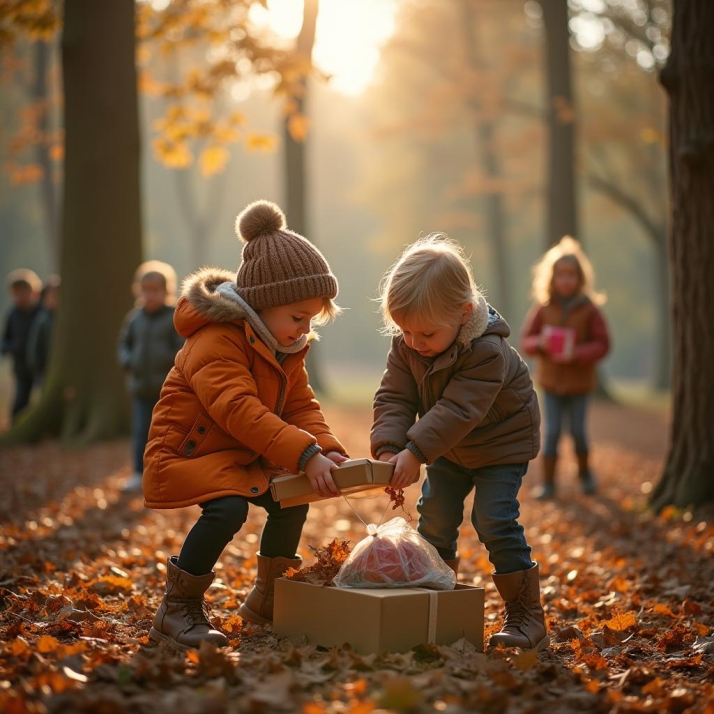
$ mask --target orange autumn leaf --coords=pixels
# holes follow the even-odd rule
[[[295,142],[303,142],[306,138],[308,134],[310,123],[308,118],[303,114],[293,114],[288,120],[287,124],[290,135]]]
[[[315,702],[308,702],[303,704],[302,710],[302,714],[325,714],[327,711],[325,705]]]
[[[278,140],[275,135],[251,133],[248,133],[246,140],[246,145],[249,151],[259,151],[272,152],[276,150],[278,145]]]
[[[653,613],[659,615],[664,615],[670,617],[676,617],[675,613],[671,609],[665,605],[661,604],[656,604],[653,608]]]
[[[43,654],[51,653],[57,650],[62,644],[55,638],[49,635],[44,635],[37,641],[37,651]]]
[[[617,613],[610,619],[602,624],[615,631],[623,631],[628,629],[637,625],[636,613],[631,611],[624,613]]]
[[[526,650],[513,657],[513,663],[516,668],[523,671],[534,668],[538,661],[538,653],[534,650]]]
[[[18,638],[9,643],[7,650],[8,649],[9,654],[16,657],[20,657],[24,655],[30,654],[32,650],[26,640],[22,638]]]

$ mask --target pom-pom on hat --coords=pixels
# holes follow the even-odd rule
[[[322,253],[307,239],[287,229],[285,216],[280,207],[269,201],[261,200],[250,204],[238,215],[235,226],[238,237],[245,242],[242,252],[242,261],[236,276],[237,292],[255,310],[284,305],[320,297],[332,299],[338,295],[338,283]]]

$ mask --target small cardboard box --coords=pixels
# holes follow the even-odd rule
[[[430,642],[449,645],[464,637],[479,650],[483,650],[484,620],[484,589],[460,584],[452,591],[436,591],[417,588],[369,589],[327,587],[282,578],[275,580],[274,620],[273,629],[277,634],[326,647],[339,646],[348,643],[358,652],[363,654],[406,651],[417,645]]]
[[[365,458],[346,461],[332,472],[334,482],[343,494],[349,494],[376,488],[384,487],[388,485],[393,474],[394,464]],[[314,492],[309,478],[304,474],[289,474],[272,478],[270,489],[274,500],[280,502],[283,508],[321,500],[326,498]]]

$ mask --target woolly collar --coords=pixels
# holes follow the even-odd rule
[[[238,293],[233,274],[224,270],[208,267],[199,270],[187,277],[182,286],[182,296],[200,313],[212,321],[219,322],[234,322],[238,320],[244,320],[248,322],[260,338],[274,353],[279,352],[291,354],[304,350],[310,336],[306,335],[287,347],[280,345],[264,324],[258,315]]]
[[[456,342],[460,348],[464,349],[469,347],[474,339],[481,337],[488,328],[490,319],[490,313],[488,304],[485,298],[479,294],[473,301],[473,309],[467,321],[460,329],[456,339]]]

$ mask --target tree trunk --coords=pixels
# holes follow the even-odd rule
[[[52,269],[56,271],[59,261],[59,216],[56,187],[53,178],[54,168],[47,139],[50,128],[50,100],[48,86],[48,79],[50,60],[50,47],[45,41],[36,41],[34,45],[34,59],[35,79],[31,94],[33,102],[41,106],[37,127],[41,139],[36,143],[35,150],[37,163],[42,169],[42,177],[40,186],[48,249],[51,260]]]
[[[655,249],[656,267],[656,280],[655,284],[656,296],[656,312],[657,322],[656,347],[657,355],[652,384],[655,389],[666,390],[671,387],[672,357],[671,306],[670,266],[667,257],[666,245],[659,241]]]
[[[308,237],[307,204],[307,181],[305,160],[306,152],[306,141],[296,141],[289,129],[289,117],[286,117],[284,125],[285,159],[285,194],[286,200],[285,211],[289,228],[302,235]],[[319,0],[304,0],[303,21],[296,45],[296,54],[311,60],[314,45],[317,19],[319,8]],[[320,366],[318,345],[314,341],[307,355],[306,365],[312,387],[317,393],[325,394],[326,387]],[[303,77],[298,95],[294,98],[296,114],[301,115],[305,113],[307,102],[307,79]]]
[[[568,6],[566,0],[540,0],[545,30],[546,56],[546,101],[549,136],[547,218],[545,245],[546,249],[558,242],[565,235],[578,236],[574,146],[575,142],[575,108],[572,87]]]
[[[673,212],[669,245],[672,274],[674,361],[673,372],[673,418],[670,449],[662,476],[651,496],[651,504],[657,512],[669,505],[685,507],[714,501],[714,332],[711,327],[714,310],[714,292],[711,288],[711,277],[714,273],[714,146],[714,46],[710,40],[714,27],[714,4],[709,0],[675,0],[670,57],[660,77],[670,99],[670,140],[669,163]]]
[[[7,434],[6,441],[30,440],[50,431],[59,432],[66,441],[83,442],[112,437],[126,431],[129,419],[123,376],[117,365],[116,346],[121,323],[132,302],[130,288],[134,272],[141,259],[141,241],[137,83],[134,56],[134,0],[65,0],[62,51],[66,145],[61,257],[62,297],[49,372],[40,403]]]

